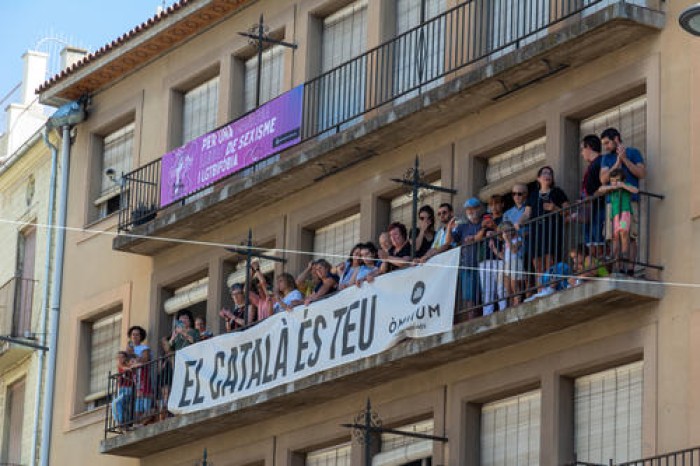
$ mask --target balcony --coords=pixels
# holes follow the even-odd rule
[[[105,438],[101,445],[101,453],[140,458],[225,431],[260,422],[291,410],[312,406],[449,363],[521,343],[619,312],[643,312],[644,306],[661,299],[664,287],[657,281],[662,267],[650,263],[648,231],[652,202],[661,196],[643,194],[640,201],[637,255],[634,260],[621,259],[615,244],[609,242],[597,249],[589,251],[586,262],[574,257],[568,260],[566,253],[582,242],[592,216],[591,206],[598,199],[592,199],[529,221],[521,231],[537,232],[552,224],[556,215],[562,226],[561,234],[554,237],[552,251],[558,251],[561,267],[553,266],[548,279],[524,268],[523,283],[520,288],[492,299],[485,296],[470,303],[463,300],[461,291],[469,279],[460,273],[455,301],[454,325],[446,332],[423,338],[406,340],[381,353],[315,373],[289,383],[255,393],[216,407],[174,417],[133,430],[126,430],[128,423],[114,418],[112,410],[108,405]],[[508,263],[493,264],[483,255],[486,247],[500,248],[496,235],[462,246],[462,252],[482,254],[475,264],[483,278],[491,274],[495,281],[501,272],[512,269]],[[164,380],[156,374],[163,359],[152,362],[144,371],[151,371],[150,380]],[[617,273],[603,278],[600,266],[606,271],[628,270],[634,277]],[[487,308],[500,300],[508,304],[502,309],[488,314]],[[117,380],[110,376],[110,400],[118,391]],[[523,250],[533,256],[536,241],[529,241]],[[153,384],[152,399],[158,399],[163,389]],[[140,421],[127,406],[131,423]],[[517,304],[519,299],[532,294],[533,300]],[[473,264],[462,262],[461,271],[470,270]],[[551,287],[551,294],[541,293],[541,287]],[[530,281],[527,276],[543,278]]]
[[[132,233],[114,238],[113,249],[151,256],[170,246],[169,242],[152,240],[152,236],[185,238],[211,230],[250,214],[252,209],[261,209],[260,199],[270,204],[323,178],[397,146],[419,138],[542,80],[659,31],[666,22],[660,0],[629,3],[623,0],[541,0],[537,2],[547,14],[533,16],[530,0],[512,0],[512,21],[502,21],[489,0],[470,0],[425,23],[306,83],[304,87],[301,144],[283,151],[273,163],[266,161],[229,177],[179,203],[160,208],[160,159],[134,170],[125,177],[124,202],[119,217],[119,230]]]
[[[35,280],[21,277],[13,277],[0,287],[0,335],[21,338],[32,338],[32,329],[31,325]],[[34,350],[27,347],[6,341],[0,341],[0,371],[11,366],[29,354]]]

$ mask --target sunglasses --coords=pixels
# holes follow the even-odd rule
[[[515,196],[523,196],[527,193],[521,192],[512,192],[512,195]]]

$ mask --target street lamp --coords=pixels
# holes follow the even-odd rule
[[[696,36],[700,36],[700,3],[696,3],[696,4],[689,7],[682,12],[679,17],[679,22],[681,27],[686,31]]]

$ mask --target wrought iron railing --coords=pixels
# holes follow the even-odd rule
[[[302,126],[302,142],[332,131],[339,131],[355,122],[368,112],[391,103],[399,103],[438,84],[450,74],[489,57],[495,57],[520,48],[547,34],[550,28],[564,21],[583,20],[588,13],[612,4],[625,4],[625,0],[468,0],[430,20],[306,82],[304,87]],[[154,219],[160,208],[160,158],[127,174],[122,188],[125,192],[119,218],[119,230],[126,230]],[[661,9],[661,0],[648,0],[644,3],[648,8]]]
[[[598,279],[624,280],[631,276],[636,279],[656,280],[663,267],[652,263],[649,236],[653,203],[664,198],[660,195],[640,191],[639,200],[635,201],[636,233],[630,243],[630,251],[634,248],[634,255],[623,256],[620,236],[615,236],[608,221],[612,208],[603,196],[590,198],[522,223],[518,229],[505,229],[475,241],[462,237],[462,259],[460,263],[455,310],[455,323],[518,305],[527,300],[541,298]],[[167,355],[141,366],[119,374],[110,374],[108,385],[108,402],[105,433],[122,433],[139,425],[158,421],[168,417],[167,403],[173,368],[173,355]],[[515,279],[514,288],[499,287],[507,279]],[[233,331],[244,332],[259,322],[254,322]],[[639,466],[666,466],[659,463],[639,463]],[[542,268],[538,269],[537,258],[542,258]],[[507,254],[506,242],[510,245],[512,254]],[[578,462],[582,466],[593,466]]]
[[[565,466],[697,466],[700,462],[700,447],[694,447],[686,449],[645,458],[626,462],[616,462],[611,458],[606,464],[586,462],[575,460]]]
[[[31,336],[32,330],[32,314],[34,291],[36,280],[30,278],[18,277],[13,277],[0,287],[0,335],[6,335],[20,337]]]
[[[458,238],[463,241],[457,311],[471,318],[537,299],[593,280],[618,279],[624,277],[656,280],[662,267],[652,262],[650,235],[652,220],[653,202],[664,196],[640,191],[638,201],[632,201],[634,212],[629,240],[625,240],[621,233],[615,234],[614,223],[611,218],[613,204],[603,195],[576,202],[563,208],[553,206],[554,210],[524,223],[517,229],[497,229],[487,220],[481,224],[488,229],[472,242],[466,238]]]

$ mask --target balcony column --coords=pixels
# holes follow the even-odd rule
[[[211,260],[208,267],[209,281],[207,300],[207,309],[206,313],[207,321],[207,328],[216,335],[226,332],[222,320],[217,313],[225,306],[229,306],[231,302],[228,291],[228,287],[225,279],[234,271],[235,267],[230,263],[225,261],[223,257],[218,257]]]
[[[541,378],[541,424],[540,447],[540,464],[567,464],[573,460],[573,401],[573,380],[565,378],[554,372],[545,372]],[[552,441],[557,438],[557,442]]]
[[[555,183],[564,190],[572,201],[578,198],[577,188],[579,184],[581,175],[579,159],[580,155],[578,149],[579,145],[578,124],[564,117],[557,111],[547,111],[546,126],[546,163],[554,169]]]

